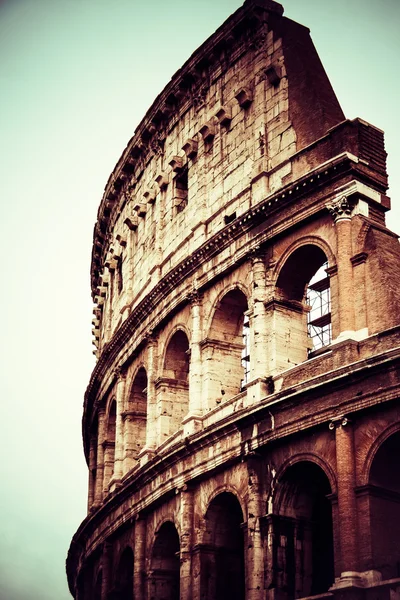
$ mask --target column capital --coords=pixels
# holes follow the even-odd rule
[[[345,416],[341,416],[341,417],[334,418],[330,421],[329,425],[329,429],[333,431],[334,430],[340,427],[347,427],[351,425],[352,421],[349,417]]]
[[[119,366],[115,368],[113,373],[115,378],[117,379],[117,382],[122,381],[124,381],[126,378],[126,373],[127,375],[126,369],[123,368]]]
[[[197,289],[193,289],[192,291],[187,294],[186,298],[189,304],[193,305],[192,306],[196,305],[200,305],[202,301],[202,295]]]
[[[155,345],[157,341],[157,337],[153,329],[149,329],[144,335],[144,339],[145,339],[148,346],[151,345]]]
[[[326,207],[330,213],[335,223],[341,220],[350,220],[352,211],[354,206],[354,201],[344,195],[339,197],[335,198],[330,202],[326,204]]]

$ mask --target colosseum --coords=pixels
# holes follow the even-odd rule
[[[299,598],[346,600],[391,600],[400,599],[400,406],[399,402],[400,314],[399,246],[397,236],[385,227],[385,213],[391,207],[387,192],[386,156],[382,131],[360,119],[346,120],[306,28],[283,16],[283,6],[271,0],[248,0],[189,58],[149,108],[107,182],[95,225],[91,268],[96,364],[84,398],[83,439],[89,474],[88,513],[73,538],[67,560],[68,585],[75,600],[288,600]]]

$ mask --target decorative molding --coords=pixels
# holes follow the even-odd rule
[[[340,220],[349,220],[354,206],[354,202],[349,200],[349,198],[345,196],[341,196],[326,204],[326,207],[330,213],[336,224]]]

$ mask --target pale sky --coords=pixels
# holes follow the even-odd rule
[[[241,0],[147,0],[0,0],[0,175],[2,213],[0,235],[3,279],[0,306],[3,317],[0,371],[1,398],[0,531],[0,600],[69,600],[64,564],[70,540],[86,513],[87,475],[81,440],[81,417],[84,392],[94,365],[91,332],[92,307],[89,280],[92,233],[98,206],[109,174],[150,104],[188,57],[241,4]],[[285,0],[285,14],[308,27],[347,118],[360,117],[385,130],[393,211],[388,217],[388,226],[400,233],[400,108],[399,57],[400,1],[394,0]]]

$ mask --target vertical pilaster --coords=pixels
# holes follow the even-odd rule
[[[149,331],[146,337],[147,341],[147,409],[146,432],[146,437],[145,446],[139,456],[141,460],[141,465],[145,464],[156,448],[157,442],[157,435],[156,422],[157,418],[156,407],[156,392],[155,383],[157,375],[157,356],[158,342],[157,338],[152,331]]]
[[[262,252],[255,252],[252,258],[253,288],[253,314],[251,332],[252,332],[250,361],[251,371],[251,379],[264,378],[267,374],[268,356],[267,333],[267,319],[265,307],[266,293],[266,275],[265,258]]]
[[[354,299],[353,270],[351,261],[352,251],[352,228],[351,217],[352,207],[347,198],[344,196],[335,200],[327,206],[334,220],[336,229],[337,249],[337,261],[338,295],[339,339],[347,339],[355,331],[354,315]]]
[[[102,577],[101,596],[101,600],[107,600],[110,587],[111,568],[112,552],[112,544],[109,542],[105,542],[103,545],[103,550],[101,562],[102,564]]]
[[[90,440],[89,460],[88,487],[88,511],[90,510],[93,504],[95,495],[95,489],[96,477],[97,473],[96,470],[97,466],[96,461],[96,453],[98,441],[96,435],[92,434]],[[97,436],[99,431],[96,431]]]
[[[180,518],[181,522],[180,553],[180,600],[192,600],[192,558],[193,536],[193,520],[194,508],[193,491],[185,485],[180,491]]]
[[[332,422],[330,428],[335,430],[338,496],[338,506],[340,549],[341,560],[340,565],[341,577],[349,577],[348,573],[353,572],[357,576],[358,564],[357,531],[357,520],[355,486],[355,476],[354,433],[352,423],[345,417],[337,421]]]
[[[142,518],[138,517],[135,522],[134,538],[135,542],[134,565],[133,581],[134,591],[134,596],[135,600],[145,600],[145,569],[146,547],[146,521]]]
[[[189,384],[189,410],[183,421],[185,436],[193,433],[201,428],[201,422],[200,418],[203,412],[202,401],[202,366],[201,343],[202,333],[201,296],[196,290],[189,295],[191,311],[192,331],[190,347]]]
[[[116,388],[116,420],[115,443],[114,474],[113,473],[112,484],[118,484],[122,478],[123,468],[124,445],[123,426],[123,415],[125,399],[126,373],[123,369],[116,369],[115,374],[117,379]]]
[[[94,504],[98,506],[101,504],[103,497],[103,485],[104,463],[104,451],[103,444],[104,440],[105,424],[105,409],[101,407],[98,411],[98,428],[97,451],[97,456],[96,477],[94,495]]]
[[[262,495],[260,471],[261,467],[259,458],[249,458],[247,463],[248,473],[248,510],[247,533],[247,553],[246,562],[247,600],[262,600],[264,592],[264,566],[263,545],[261,533],[261,525],[260,520],[263,513],[262,504]]]
[[[368,254],[363,252],[356,255],[351,258],[351,261],[353,269],[353,274],[355,297],[355,328],[357,331],[365,329],[365,335],[367,335],[368,320],[367,309],[366,284],[366,275],[365,271]]]

